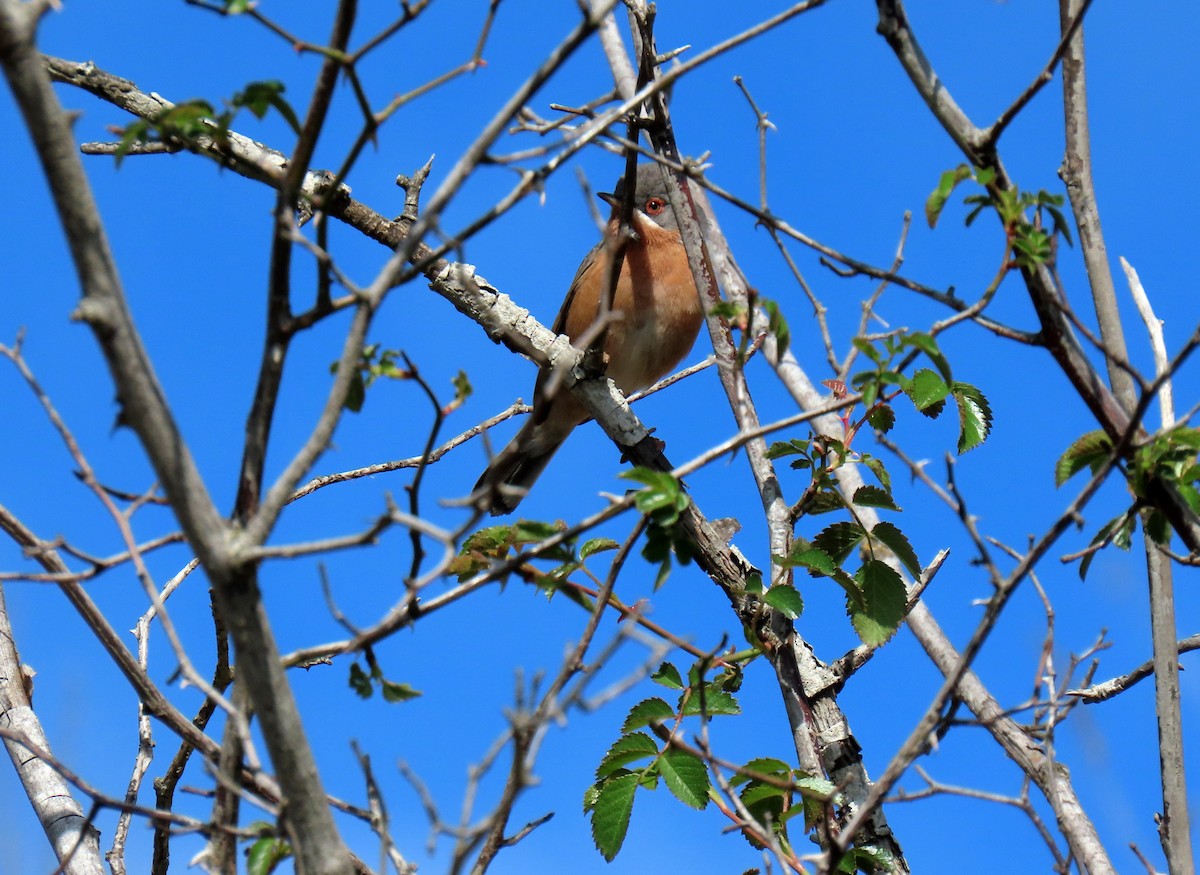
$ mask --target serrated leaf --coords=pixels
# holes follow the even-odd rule
[[[954,169],[943,172],[935,189],[928,197],[925,206],[925,215],[930,228],[934,228],[947,201],[957,185],[972,176],[971,168],[963,163]]]
[[[881,459],[865,453],[863,453],[858,461],[863,465],[876,477],[882,487],[890,492],[892,485],[890,475]]]
[[[270,875],[278,866],[282,862],[293,855],[289,842],[277,837],[264,837],[253,842],[246,852],[248,875]]]
[[[841,521],[828,526],[815,536],[813,540],[813,545],[822,550],[831,557],[834,564],[840,566],[857,546],[865,536],[865,531],[857,522]],[[826,574],[833,573],[826,570]]]
[[[644,733],[632,732],[621,736],[608,750],[596,769],[596,779],[601,780],[610,776],[631,763],[656,757],[659,752],[657,742]]]
[[[888,522],[878,522],[871,531],[872,537],[888,547],[909,573],[918,580],[922,572],[919,560],[908,539],[899,528]]]
[[[753,809],[766,803],[777,812],[781,812],[785,798],[785,791],[773,785],[758,781],[751,781],[739,795],[742,802],[748,807]],[[776,814],[773,820],[779,819]],[[754,813],[761,814],[760,810]]]
[[[638,773],[630,773],[612,778],[598,788],[591,811],[591,825],[594,844],[607,862],[611,862],[619,852],[627,833],[634,797],[639,781]]]
[[[896,631],[903,620],[906,606],[906,591],[901,578],[891,567],[878,560],[868,560],[855,576],[863,594],[863,606],[850,606],[852,623],[861,640],[870,646],[877,646],[886,642]]]
[[[933,418],[940,414],[941,409],[938,405],[950,394],[950,388],[937,372],[927,368],[918,370],[903,389],[919,411]]]
[[[637,703],[630,711],[621,727],[621,733],[627,733],[655,723],[672,721],[675,717],[675,713],[668,703],[660,698],[650,698]]]
[[[689,752],[669,746],[658,762],[658,768],[668,789],[678,800],[695,809],[703,809],[707,806],[710,783],[706,767],[700,759]]]
[[[815,547],[806,547],[802,549],[794,549],[788,557],[773,556],[774,561],[782,567],[804,567],[814,576],[831,575],[837,570],[837,564],[831,556],[825,551]]]
[[[506,553],[508,547],[512,544],[513,528],[510,524],[501,524],[486,527],[471,534],[464,541],[461,553],[478,552],[488,555],[496,555],[502,551]]]
[[[893,428],[896,419],[894,410],[889,404],[877,404],[869,410],[866,417],[867,421],[873,428],[882,433],[887,433]]]
[[[803,601],[799,593],[794,587],[783,584],[776,584],[763,594],[763,601],[781,613],[790,620],[794,620],[800,616],[803,610]]]
[[[520,519],[511,526],[511,536],[513,544],[537,543],[557,535],[565,526],[561,523],[552,523],[536,520]]]
[[[789,776],[792,766],[783,760],[771,757],[760,757],[751,759],[742,766],[744,770],[764,775],[770,775],[782,777]],[[739,774],[730,779],[730,783],[735,785],[750,779],[746,776]]]
[[[853,497],[853,504],[862,507],[873,507],[895,511],[901,510],[895,503],[890,492],[879,487],[868,485],[863,485],[856,490]]]
[[[982,444],[990,433],[992,422],[992,411],[984,395],[973,385],[960,382],[953,382],[952,389],[959,415],[959,434],[957,452],[961,455]]]
[[[584,560],[596,553],[616,549],[620,546],[618,542],[610,538],[594,538],[585,542],[579,549],[579,559]]]
[[[805,504],[805,510],[808,515],[816,515],[845,509],[845,502],[840,493],[835,489],[821,489]]]
[[[1060,457],[1055,466],[1055,485],[1060,487],[1081,470],[1088,467],[1094,471],[1106,461],[1112,450],[1111,438],[1104,431],[1096,430],[1079,437]]]
[[[806,440],[796,439],[776,442],[771,443],[765,454],[765,458],[772,460],[789,455],[807,455],[810,442]]]
[[[719,715],[735,715],[741,713],[740,706],[734,696],[716,687],[709,685],[704,688],[703,698],[697,690],[693,692],[682,705],[680,713],[685,716],[693,716],[702,714],[710,716]]]
[[[672,664],[668,662],[663,662],[655,672],[650,676],[652,681],[669,688],[681,690],[685,687],[681,676],[677,668]]]

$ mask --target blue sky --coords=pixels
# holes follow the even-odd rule
[[[964,229],[956,200],[933,231],[920,212],[940,173],[961,161],[877,34],[870,4],[833,2],[684,77],[671,102],[681,150],[709,154],[713,181],[752,200],[757,196],[757,143],[752,114],[731,79],[739,74],[776,127],[768,139],[770,207],[800,230],[865,262],[890,263],[906,209],[915,215],[905,254],[905,275],[973,300],[993,276],[1004,242],[989,220]],[[86,160],[132,309],[165,390],[219,507],[232,506],[243,426],[260,350],[272,193],[191,156]],[[516,584],[487,589],[378,648],[386,673],[426,693],[406,706],[359,701],[346,686],[346,662],[292,678],[330,792],[360,802],[364,796],[348,739],[372,754],[401,846],[425,872],[444,870],[448,843],[428,858],[420,802],[393,767],[402,758],[423,775],[447,818],[458,815],[465,772],[504,727],[516,669],[553,671],[587,618],[571,605]],[[1149,367],[1149,352],[1115,260],[1125,255],[1139,271],[1175,350],[1196,326],[1190,260],[1197,229],[1190,203],[1200,188],[1194,153],[1199,19],[1182,1],[1139,6],[1096,3],[1087,25],[1094,173],[1134,364]],[[0,343],[24,328],[27,359],[106,484],[141,491],[153,481],[131,431],[115,428],[114,391],[89,331],[69,318],[79,290],[32,151],[6,90],[0,93],[0,121],[8,130],[10,208],[0,243],[8,279]],[[993,438],[957,462],[956,477],[983,531],[1019,549],[1054,520],[1074,493],[1053,488],[1053,459],[1093,422],[1045,352],[1011,345],[967,324],[942,339],[957,378],[981,387],[996,413]],[[655,692],[645,683],[608,708],[549,731],[537,770],[541,783],[519,804],[514,824],[556,811],[555,819],[497,859],[492,872],[572,872],[743,871],[758,858],[713,812],[687,812],[663,791],[639,796],[624,852],[609,866],[593,851],[579,800],[630,704]],[[202,96],[216,103],[254,79],[282,79],[300,106],[318,63],[246,20],[224,20],[178,3],[114,3],[69,3],[42,27],[44,51],[102,66],[174,101]],[[4,587],[23,660],[38,669],[35,704],[58,755],[96,786],[122,793],[135,749],[135,698],[53,587],[22,582]],[[392,180],[436,154],[435,185],[483,123],[578,19],[574,2],[502,4],[480,70],[414,102],[386,126],[348,179],[355,196],[388,216],[403,206]],[[1041,69],[1057,41],[1057,3],[932,0],[910,4],[912,23],[945,84],[979,125],[992,121]],[[1134,869],[1130,843],[1160,862],[1153,815],[1159,806],[1152,688],[1145,683],[1115,701],[1076,710],[1056,742],[1118,870]],[[548,181],[544,202],[529,199],[464,246],[463,258],[548,324],[580,259],[598,236],[572,170],[606,191],[622,165],[594,148]],[[1140,551],[1101,554],[1086,582],[1056,557],[1080,548],[1125,499],[1114,482],[1038,571],[1056,610],[1056,668],[1109,631],[1098,680],[1126,671],[1150,656]],[[497,345],[418,282],[394,291],[370,338],[406,352],[448,401],[452,376],[465,369],[476,391],[443,428],[447,437],[531,394],[535,368]],[[45,539],[60,535],[99,555],[119,549],[113,524],[71,473],[71,460],[12,368],[0,368],[7,427],[0,431],[0,500]],[[947,797],[888,809],[913,871],[938,872],[981,858],[996,872],[1049,871],[1051,862],[1030,824],[1013,809]],[[926,708],[940,679],[905,629],[841,695],[871,773],[877,774]],[[956,644],[968,638],[990,589],[955,518],[867,439],[861,447],[889,460],[903,514],[896,518],[925,562],[944,546],[953,551],[926,599]],[[367,59],[361,72],[376,106],[471,56],[487,3],[439,0],[417,24]],[[361,414],[345,416],[317,474],[418,454],[429,428],[428,403],[412,384],[377,385]],[[594,425],[576,432],[521,509],[528,518],[576,518],[603,506],[598,492],[620,492],[618,453]],[[731,207],[717,206],[722,225],[751,281],[787,313],[797,356],[816,381],[829,376],[809,306],[765,233]],[[719,592],[694,568],[681,569],[656,593],[650,568],[635,566],[617,589],[626,603],[649,597],[654,619],[706,649],[739,634]],[[268,475],[277,473],[302,443],[324,400],[346,322],[336,318],[297,342],[281,401]],[[714,373],[708,371],[638,405],[678,464],[736,430]],[[408,536],[393,530],[374,549],[325,559],[337,601],[355,623],[369,624],[399,598],[410,561]],[[1046,625],[1038,598],[1024,585],[976,664],[987,685],[1008,706],[1029,696]],[[362,530],[409,481],[401,472],[326,490],[287,510],[274,543]],[[1006,166],[1021,188],[1061,192],[1061,89],[1056,77],[1000,141]],[[341,637],[322,599],[315,561],[273,563],[263,571],[267,603],[284,651]],[[715,748],[725,757],[792,756],[777,692],[765,666],[754,665],[742,694],[743,717],[712,724]],[[743,457],[698,471],[687,482],[706,515],[743,520],[736,544],[759,566],[768,561],[759,505]],[[784,7],[782,3],[659,2],[658,46],[705,48]],[[920,764],[942,782],[1014,794],[1021,776],[980,728],[961,728]],[[10,771],[0,768],[1,872],[49,872],[54,865]],[[797,626],[823,659],[834,659],[856,643],[833,585],[802,578],[806,609]],[[825,306],[842,355],[873,283],[837,278],[797,245],[791,251]],[[599,47],[589,43],[531,102],[540,113],[593,99],[611,83]],[[424,507],[443,525],[462,518],[433,499],[465,495],[487,458],[476,440],[430,470]],[[955,438],[952,415],[934,422],[902,409],[896,438],[940,480]],[[200,666],[212,653],[206,591],[198,575],[169,604]],[[88,585],[119,630],[130,629],[147,604],[135,578],[123,568]],[[514,183],[509,170],[487,168],[456,197],[444,224],[460,228]],[[128,118],[81,92],[59,89],[81,140],[105,139]],[[385,250],[335,226],[331,246],[343,270],[364,285],[387,259]],[[352,93],[342,87],[315,166],[335,166],[358,130]],[[925,327],[946,312],[900,289],[890,289],[877,310],[890,326]],[[262,4],[263,11],[316,41],[327,32],[327,3]],[[796,412],[763,362],[750,364],[751,387],[764,421]],[[1010,277],[989,312],[1024,329],[1036,325],[1022,286]],[[1086,284],[1076,250],[1062,250],[1058,267],[1073,304],[1086,316]],[[292,142],[282,123],[238,118],[239,131],[282,149]],[[1177,574],[1181,635],[1200,606],[1195,573]],[[183,548],[154,554],[150,567],[161,585],[189,559]],[[151,675],[165,687],[176,664],[163,638],[152,641]],[[1194,671],[1182,674],[1185,729],[1200,720]],[[142,538],[173,527],[165,511],[148,508],[135,518]],[[1177,409],[1187,411],[1198,396],[1194,364],[1176,382]],[[150,842],[136,823],[129,869],[144,871]],[[356,33],[364,39],[395,10],[364,9]],[[311,295],[311,261],[297,254],[296,299]],[[158,725],[155,777],[174,754],[173,739]],[[346,836],[369,861],[376,858],[366,831],[348,823]],[[637,662],[631,652],[597,678],[600,688]],[[172,696],[186,714],[196,710],[199,694],[173,686]],[[8,543],[0,544],[3,568],[30,567]],[[181,837],[175,859],[187,860],[200,842]],[[783,485],[794,499],[804,484],[783,468]],[[500,142],[506,152],[536,144],[529,135]],[[207,786],[196,764],[184,784]],[[181,804],[204,817],[204,799]],[[101,819],[106,848],[114,819]],[[703,337],[687,362],[705,357]]]

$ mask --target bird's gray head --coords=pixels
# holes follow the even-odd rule
[[[634,195],[634,208],[664,230],[677,231],[679,227],[676,215],[671,207],[659,167],[652,163],[643,163],[637,167]],[[599,196],[613,207],[614,214],[622,208],[626,187],[626,180],[622,176],[612,193],[600,193]]]

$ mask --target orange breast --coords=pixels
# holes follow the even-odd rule
[[[684,249],[677,234],[654,227],[638,229],[641,239],[627,246],[614,297],[614,308],[623,317],[610,325],[605,350],[609,357],[608,376],[627,394],[647,386],[669,373],[692,348],[703,320],[703,315]],[[602,249],[590,269],[578,278],[576,293],[565,327],[568,337],[580,337],[595,320],[608,254]]]

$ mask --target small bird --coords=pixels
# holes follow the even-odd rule
[[[607,375],[626,396],[643,388],[669,373],[692,348],[704,317],[675,214],[667,197],[660,170],[653,163],[638,166],[634,190],[633,237],[627,244],[613,299],[614,320],[608,326],[604,349],[608,361]],[[551,371],[541,370],[535,384],[532,415],[511,442],[497,454],[472,491],[476,504],[496,516],[513,512],[557,450],[576,427],[591,418],[585,407],[564,388],[550,392]],[[621,225],[620,214],[626,185],[623,178],[612,192],[597,195],[613,208],[603,239],[587,254],[577,271],[552,329],[569,337],[576,346],[597,318],[608,263]]]

